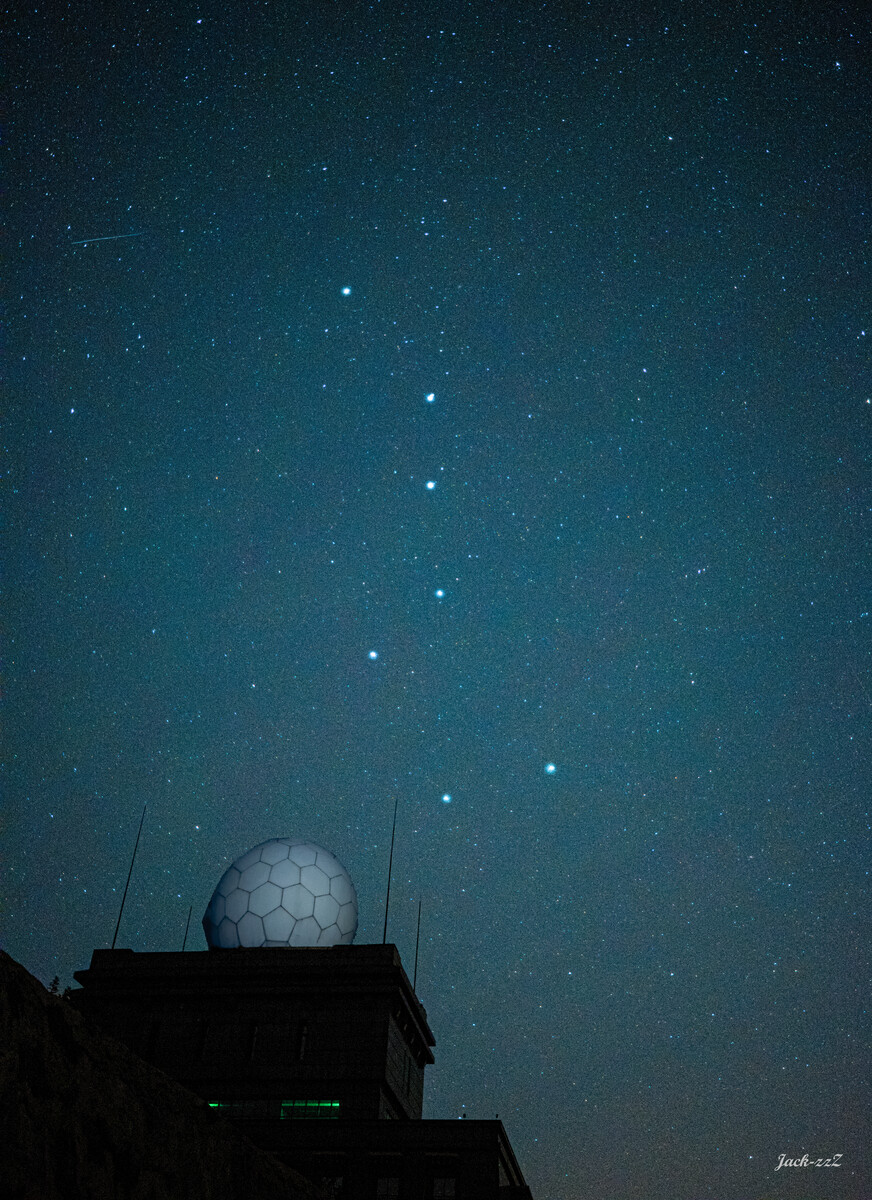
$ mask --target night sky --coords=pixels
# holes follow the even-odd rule
[[[306,837],[332,848],[354,877],[362,910],[357,942],[381,941],[391,816],[400,799],[389,931],[412,974],[418,898],[424,901],[418,988],[437,1039],[424,1116],[502,1118],[536,1200],[827,1200],[871,1195],[865,1144],[867,861],[871,689],[868,370],[863,49],[870,28],[849,5],[487,2],[34,3],[13,18],[7,93],[7,599],[2,945],[41,979],[67,983],[112,936],[143,803],[149,806],[118,945],[178,951],[192,904],[192,947],[206,948],[199,920],[228,862],[270,836]],[[801,1154],[842,1157],[840,1168],[774,1168]]]

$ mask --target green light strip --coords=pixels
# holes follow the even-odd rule
[[[276,1106],[281,1117],[285,1119],[330,1119],[339,1117],[340,1102],[336,1101],[295,1100],[278,1102],[262,1098],[255,1099],[206,1102],[210,1108],[233,1115],[249,1117],[265,1117],[270,1115],[269,1110],[276,1115]]]

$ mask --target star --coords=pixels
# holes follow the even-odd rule
[[[451,794],[448,793],[444,793],[441,798],[443,803],[449,804],[452,799]]]
[[[370,660],[374,660],[378,658],[378,652],[374,650],[371,650],[368,655]]]
[[[425,398],[427,403],[433,403],[435,400],[435,393],[431,393],[427,394]]]
[[[429,491],[435,489],[436,485],[435,481],[427,481],[426,486]]]
[[[435,590],[434,595],[438,598],[443,598],[445,593],[443,589],[440,588]]]
[[[351,294],[351,288],[348,286],[346,286],[341,289],[341,295],[347,296]]]
[[[556,772],[556,765],[550,762],[545,765],[544,770],[546,774],[552,774]]]

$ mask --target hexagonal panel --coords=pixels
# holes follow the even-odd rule
[[[233,866],[241,872],[252,865],[260,861],[260,855],[263,843],[247,852],[235,860]]]
[[[238,885],[240,873],[235,867],[231,866],[225,873],[219,883],[217,890],[221,895],[226,896],[230,894]]]
[[[282,906],[263,917],[263,925],[267,943],[283,944],[287,943],[295,923],[294,919]]]
[[[343,873],[344,869],[332,853],[325,850],[318,850],[316,857],[316,864],[330,878]]]
[[[310,892],[300,884],[298,884],[284,890],[282,900],[282,906],[296,919],[308,918],[312,916],[314,905],[314,898]]]
[[[301,884],[305,886],[313,895],[317,896],[329,894],[330,886],[330,882],[327,876],[315,865],[303,867],[301,871]]]
[[[313,917],[308,917],[297,922],[291,934],[290,945],[295,946],[315,946],[322,930]]]
[[[282,890],[271,882],[266,882],[255,889],[251,894],[249,905],[249,910],[257,915],[262,917],[281,905],[282,897]]]
[[[262,847],[261,856],[261,860],[271,865],[287,859],[288,855],[289,849],[285,844],[274,841],[271,841]]]
[[[340,944],[342,936],[338,926],[335,923],[322,930],[318,940],[318,946],[330,946]]]
[[[239,887],[250,892],[254,891],[255,888],[266,882],[269,877],[270,868],[268,864],[261,862],[257,862],[242,871],[240,880]]]
[[[289,853],[289,858],[294,862],[301,867],[314,864],[316,860],[316,852],[310,845],[297,843],[291,847]]]
[[[228,919],[234,922],[238,922],[248,909],[249,905],[250,893],[237,889],[225,900],[225,914]]]
[[[313,914],[315,918],[322,930],[333,924],[337,919],[340,907],[338,903],[332,896],[327,895],[323,895],[316,898],[314,905],[314,909]]]
[[[224,896],[216,892],[213,897],[207,910],[207,917],[217,927],[226,915],[225,900]]]
[[[247,912],[238,923],[237,927],[240,945],[251,948],[260,947],[265,939],[262,919],[258,916],[251,912]]]
[[[357,914],[356,907],[352,902],[341,906],[337,919],[337,923],[344,937],[355,932],[357,925]]]
[[[270,871],[269,881],[283,888],[299,883],[300,879],[300,867],[288,859],[286,859],[273,866]]]
[[[354,889],[350,879],[347,874],[344,873],[336,877],[330,879],[330,894],[337,900],[340,905],[345,904],[353,900],[354,896]]]
[[[217,931],[218,945],[222,948],[237,948],[239,944],[237,925],[226,917],[220,924]]]

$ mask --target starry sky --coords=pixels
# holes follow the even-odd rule
[[[307,837],[333,849],[355,879],[362,913],[357,942],[381,941],[391,817],[399,800],[389,933],[412,973],[418,898],[423,904],[418,990],[437,1038],[424,1115],[502,1118],[536,1200],[757,1200],[870,1196],[864,1095],[870,670],[868,277],[861,50],[871,30],[851,5],[510,0],[73,4],[34,2],[10,24],[7,175],[6,678],[2,876],[3,947],[43,980],[66,983],[112,935],[142,807],[149,806],[118,945],[177,951],[193,904],[191,947],[205,947],[198,920],[229,861],[269,836]],[[840,1168],[776,1168],[780,1155],[842,1156]]]

